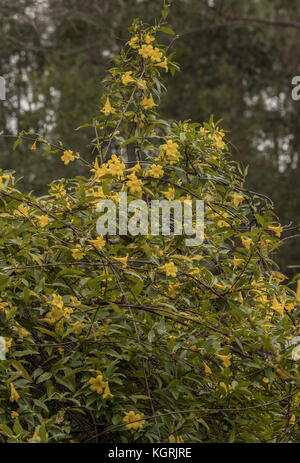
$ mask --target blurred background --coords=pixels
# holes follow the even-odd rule
[[[300,101],[293,101],[291,96],[293,76],[300,75],[300,0],[174,0],[168,21],[179,36],[171,50],[176,52],[175,59],[180,63],[182,71],[173,78],[166,77],[168,91],[161,103],[161,110],[164,117],[171,119],[190,119],[201,122],[206,120],[213,114],[215,120],[223,119],[221,125],[227,130],[234,159],[249,167],[247,187],[268,195],[275,202],[275,209],[283,226],[291,223],[296,227],[300,221]],[[0,130],[6,135],[14,135],[21,130],[31,130],[41,133],[53,141],[62,140],[65,146],[84,153],[91,136],[87,129],[73,133],[75,128],[89,121],[97,114],[101,91],[101,78],[128,37],[127,28],[136,16],[152,24],[160,15],[163,0],[0,0],[0,75],[6,78],[7,92],[6,101],[0,101]],[[23,178],[20,183],[23,190],[44,193],[51,179],[79,174],[81,169],[73,165],[67,168],[53,156],[46,158],[24,145],[12,151],[12,138],[0,136],[0,169],[14,169]],[[300,237],[283,240],[282,250],[276,257],[282,271],[291,276],[300,270],[289,267],[299,264]]]

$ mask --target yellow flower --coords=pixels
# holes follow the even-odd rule
[[[178,270],[177,266],[172,262],[169,262],[160,267],[159,268],[165,271],[167,277],[168,276],[176,277]]]
[[[108,162],[107,165],[108,169],[107,173],[111,173],[110,174],[118,177],[119,178],[123,178],[124,174],[125,164],[123,163],[121,158],[114,154],[113,154],[111,158]]]
[[[168,141],[164,144],[160,146],[160,157],[161,155],[162,159],[165,154],[167,158],[170,162],[172,164],[179,160],[178,144],[172,140],[166,140]]]
[[[104,400],[105,398],[105,400],[113,398],[114,396],[111,392],[109,387],[109,383],[107,381],[106,383],[103,395],[102,396]]]
[[[271,226],[267,227],[272,231],[276,233],[274,234],[278,237],[280,237],[282,233],[283,229],[284,228],[280,225],[276,226]]]
[[[146,34],[144,38],[144,42],[145,40],[146,44],[149,44],[155,40],[154,37],[153,38],[150,34]]]
[[[64,304],[64,303],[61,296],[57,294],[54,293],[52,296],[52,301],[51,299],[50,304],[61,309],[63,308]]]
[[[97,189],[91,190],[90,194],[94,197],[98,199],[104,199],[105,197],[105,193],[104,195],[103,189],[100,185],[99,187],[95,188]]]
[[[272,282],[273,280],[278,283],[280,283],[287,279],[288,277],[277,271],[272,271],[270,275],[270,280],[268,281]]]
[[[254,300],[258,303],[263,304],[268,304],[268,297],[266,295],[262,294],[258,296],[256,296]]]
[[[101,165],[101,168],[99,165],[98,158],[97,158],[94,163],[94,165],[92,169],[91,170],[94,174],[94,179],[96,180],[100,177],[109,174],[109,168],[107,164],[105,163]]]
[[[2,310],[6,308],[6,306],[7,308],[9,304],[6,302],[0,301],[0,310]]]
[[[63,161],[65,165],[67,165],[71,162],[75,160],[75,157],[72,150],[65,150],[63,153],[62,157],[61,155],[61,160]]]
[[[247,237],[241,237],[241,240],[244,247],[249,250],[252,243],[252,239]]]
[[[15,411],[12,411],[11,414],[11,418],[13,419],[17,419],[19,417],[19,413]]]
[[[48,225],[49,221],[49,219],[47,215],[42,215],[40,216],[36,216],[37,220],[38,220],[39,224],[40,227],[44,227]]]
[[[272,301],[272,305],[271,306],[273,310],[277,312],[282,316],[284,315],[284,310],[285,304],[284,300],[280,302],[280,300],[279,302],[275,296],[274,297]]]
[[[46,317],[42,318],[41,321],[45,321],[44,322],[49,324],[52,325],[65,318],[68,318],[71,309],[52,308],[48,313],[47,311]]]
[[[106,242],[103,236],[99,236],[98,238],[94,240],[90,240],[89,242],[93,244],[96,248],[96,249],[101,250],[106,244]]]
[[[136,82],[137,87],[142,90],[146,90],[147,88],[147,84],[146,80],[142,79],[137,79]]]
[[[241,195],[236,192],[235,191],[233,195],[233,199],[232,201],[235,207],[236,205],[236,207],[243,201],[244,201],[245,197]]]
[[[168,72],[168,62],[166,56],[163,61],[160,62],[155,64],[155,66],[159,67],[163,67],[161,68],[165,69],[166,72]]]
[[[132,167],[127,169],[127,171],[134,173],[137,173],[141,171],[141,166],[139,162],[137,163]]]
[[[231,356],[231,354],[225,355],[217,354],[217,356],[222,362],[224,367],[226,368],[230,367],[231,363],[232,354]]]
[[[215,140],[213,144],[214,147],[221,149],[221,150],[225,148],[225,146],[226,146],[224,141],[223,141],[221,136],[219,135],[215,135]]]
[[[289,420],[289,425],[294,425],[296,422],[296,417],[293,413],[293,416],[292,414]]]
[[[217,226],[221,228],[226,227],[230,227],[230,224],[227,222],[223,220],[219,220],[217,223]]]
[[[52,183],[50,192],[55,198],[59,199],[60,198],[65,198],[66,194],[66,191],[63,185],[58,185],[53,184]]]
[[[293,311],[295,307],[295,303],[293,302],[288,302],[290,303],[286,303],[285,308],[288,312],[289,312]]]
[[[219,385],[220,387],[224,389],[225,393],[225,395],[229,394],[231,388],[230,386],[225,384],[224,382],[220,382]]]
[[[41,439],[38,435],[36,431],[35,431],[31,438],[28,438],[27,441],[33,443],[40,443]]]
[[[141,104],[146,110],[149,109],[153,108],[153,107],[157,106],[154,101],[152,95],[149,96],[151,97],[144,97],[141,102]]]
[[[159,178],[163,176],[164,175],[164,171],[162,167],[161,166],[156,164],[152,164],[148,172],[148,174],[155,178]]]
[[[142,181],[133,173],[128,176],[129,180],[126,183],[126,184],[129,189],[131,194],[136,194],[134,193],[141,194],[142,192]]]
[[[101,110],[102,114],[103,112],[105,116],[110,116],[108,115],[113,114],[115,113],[115,109],[111,105],[109,97],[108,98],[107,96],[106,101],[102,109]]]
[[[70,301],[71,305],[75,307],[79,306],[81,304],[77,297],[73,296],[71,296]]]
[[[178,293],[177,289],[180,285],[181,287],[181,283],[171,283],[168,285],[168,289],[167,293],[169,297],[174,298]]]
[[[265,377],[261,380],[266,384],[267,384],[271,381],[266,377]]]
[[[153,48],[153,50],[150,56],[150,59],[155,62],[161,62],[163,57],[163,53],[159,50],[159,48],[155,47],[157,48]]]
[[[300,280],[298,280],[297,283],[296,298],[296,300],[300,302]]]
[[[84,328],[84,324],[82,322],[78,321],[73,323],[72,324],[73,328],[73,332],[77,335],[80,335]]]
[[[205,375],[209,376],[212,375],[212,371],[210,367],[205,363],[204,364],[204,369]]]
[[[29,214],[29,210],[31,209],[27,206],[22,204],[14,211],[14,215],[21,216],[26,216],[26,218]]]
[[[138,36],[134,36],[130,39],[129,44],[129,46],[134,49],[137,49],[138,48],[138,44],[139,40]]]
[[[93,378],[92,377],[89,381],[91,385],[90,388],[91,390],[97,392],[98,394],[102,394],[105,383],[103,379],[103,375],[98,375],[97,377]]]
[[[133,411],[128,411],[130,412],[125,412],[125,415],[122,422],[127,423],[125,428],[136,430],[144,428],[145,420],[143,420],[144,414],[142,413],[140,414]]]
[[[70,316],[73,312],[73,309],[71,308],[64,308],[63,311],[63,317],[68,318],[70,318]]]
[[[169,187],[167,191],[163,192],[165,191],[160,192],[170,201],[173,201],[175,197],[175,189],[173,187]]]
[[[4,351],[7,352],[8,352],[12,345],[12,340],[13,342],[12,338],[7,338],[9,339],[5,339],[5,344]]]
[[[127,268],[128,260],[128,255],[124,256],[126,257],[113,257],[113,259],[121,263],[124,269]]]
[[[150,44],[146,44],[148,45],[143,44],[139,50],[138,53],[145,59],[150,58],[152,56],[154,49],[152,45]]]
[[[20,396],[16,390],[14,384],[12,383],[10,383],[10,402],[17,402],[19,400]]]
[[[79,260],[83,258],[84,257],[84,253],[82,248],[81,245],[77,244],[75,248],[72,249],[72,255],[74,259]]]
[[[126,85],[128,85],[128,83],[136,81],[135,80],[132,76],[132,71],[128,71],[123,74],[122,75],[121,79],[123,84]]]
[[[243,304],[244,300],[243,297],[242,292],[238,292],[235,297],[234,300],[239,302]]]
[[[239,266],[244,263],[244,259],[235,257],[233,259],[233,263],[234,269],[238,267]]]
[[[22,337],[26,337],[29,336],[30,333],[24,328],[22,327],[18,327],[18,331],[20,336]]]
[[[31,150],[36,150],[37,148],[37,140],[35,140],[31,147]]]

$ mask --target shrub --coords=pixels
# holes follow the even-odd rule
[[[2,337],[0,347],[0,440],[11,442],[289,442],[297,440],[297,408],[300,399],[297,351],[290,340],[299,332],[297,301],[293,292],[283,283],[285,279],[271,259],[279,245],[282,228],[277,222],[269,199],[244,188],[245,173],[230,157],[224,133],[213,120],[203,124],[187,121],[170,123],[160,118],[157,109],[163,86],[160,74],[179,69],[168,53],[169,47],[158,42],[161,33],[174,34],[162,21],[152,28],[136,20],[130,29],[131,36],[104,82],[105,91],[97,117],[89,126],[95,134],[90,146],[96,156],[91,166],[81,153],[74,153],[60,142],[54,145],[35,134],[21,133],[15,145],[30,142],[31,148],[61,158],[66,165],[74,161],[86,165],[88,176],[54,181],[49,186],[49,193],[41,198],[18,191],[13,172],[2,172],[0,178],[0,222],[2,233],[0,243],[0,323]],[[96,236],[97,204],[101,199],[112,199],[117,204],[119,191],[128,192],[128,199],[205,199],[205,239],[201,247],[186,246],[185,236],[142,235]]]

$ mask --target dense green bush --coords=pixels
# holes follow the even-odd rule
[[[297,432],[299,385],[298,350],[290,340],[299,333],[297,300],[272,261],[272,253],[280,244],[281,227],[277,222],[268,198],[244,189],[244,172],[229,157],[224,132],[212,121],[203,125],[189,121],[169,123],[159,118],[157,107],[163,86],[160,74],[178,67],[158,40],[161,33],[174,34],[162,21],[155,27],[144,26],[137,20],[130,29],[131,37],[104,83],[107,93],[92,124],[96,135],[90,146],[95,151],[95,162],[90,166],[82,153],[74,153],[59,143],[54,146],[36,135],[22,133],[16,143],[26,143],[39,153],[60,157],[65,164],[75,161],[86,165],[88,176],[58,180],[49,185],[49,194],[40,198],[17,191],[13,172],[2,172],[0,184],[0,325],[1,329],[0,362],[0,439],[4,442],[216,442],[281,442],[300,441]],[[200,247],[187,247],[184,236],[96,236],[97,204],[101,199],[113,199],[117,204],[119,191],[127,191],[129,199],[205,199],[205,241]],[[126,166],[123,160],[126,154],[132,163]],[[179,105],[181,96],[173,95]]]

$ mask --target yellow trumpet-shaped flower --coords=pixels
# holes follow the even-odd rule
[[[79,260],[83,258],[84,256],[83,247],[82,249],[81,245],[77,244],[75,248],[72,249],[72,255],[75,260]]]
[[[278,301],[278,299],[274,296],[273,300],[272,301],[272,309],[277,312],[282,316],[284,315],[284,311],[285,305],[284,299],[283,301]]]
[[[245,199],[244,196],[240,195],[240,194],[236,192],[233,194],[233,198],[232,201],[235,207],[236,205],[236,207]]]
[[[97,250],[101,250],[106,244],[106,242],[103,236],[99,236],[98,238],[94,240],[90,240],[89,242],[93,244],[96,248]]]
[[[67,165],[71,162],[75,160],[75,157],[72,150],[65,150],[63,153],[62,157],[61,155],[61,160],[63,161],[65,165]]]
[[[178,272],[178,268],[173,262],[169,262],[160,267],[160,269],[164,270],[166,274],[166,276],[169,276],[176,277],[176,276]]]
[[[231,363],[232,354],[231,356],[231,354],[225,355],[217,354],[217,356],[222,362],[224,367],[226,368],[230,367]]]
[[[102,395],[105,384],[105,382],[103,378],[103,375],[97,375],[97,377],[92,378],[91,377],[89,381],[91,385],[90,384],[90,389],[93,391],[97,392],[97,393]]]
[[[273,231],[277,237],[280,237],[283,231],[283,227],[280,225],[276,226],[268,226],[269,230]]]
[[[128,187],[131,194],[136,194],[140,195],[142,192],[142,181],[133,173],[128,176],[128,179],[126,183],[127,187]]]
[[[130,83],[135,81],[135,80],[132,76],[132,71],[128,71],[123,74],[122,75],[121,79],[123,84],[126,85],[128,85]]]
[[[297,283],[296,298],[296,300],[300,302],[300,280],[298,280]]]
[[[42,228],[48,225],[49,221],[49,217],[46,215],[42,215],[40,216],[36,216],[36,219],[37,217],[39,227],[43,227]]]
[[[169,201],[173,201],[175,197],[175,189],[173,187],[169,187],[167,191],[163,191],[161,192]]]
[[[20,398],[20,396],[16,390],[16,389],[13,383],[10,383],[9,388],[10,386],[10,402],[17,402]]]
[[[103,396],[102,394],[103,399],[107,400],[113,398],[114,396],[111,392],[109,387],[109,383],[107,381],[105,386]]]
[[[233,259],[233,264],[234,268],[236,268],[244,263],[244,259],[235,257]]]
[[[150,109],[156,106],[157,106],[153,99],[153,98],[151,94],[150,97],[144,97],[141,102],[141,105],[146,109]]]
[[[205,363],[204,364],[204,372],[206,376],[208,376],[212,375],[212,371],[210,367]]]
[[[127,423],[125,428],[136,430],[144,428],[145,420],[143,420],[144,414],[142,413],[136,413],[133,411],[128,411],[130,412],[125,412],[125,415],[122,422]]]
[[[114,257],[113,259],[121,263],[124,269],[127,268],[128,262],[128,255],[124,256],[126,257]]]
[[[162,167],[161,166],[156,164],[152,164],[150,168],[147,173],[151,176],[155,178],[160,178],[164,175],[164,171]]]
[[[64,303],[62,297],[59,295],[54,293],[52,296],[52,301],[51,299],[50,304],[61,309],[62,307],[63,309]]]
[[[115,113],[115,109],[111,105],[109,97],[108,98],[107,96],[106,101],[102,109],[101,110],[102,114],[103,112],[105,116],[108,116]]]
[[[241,237],[241,240],[244,247],[249,250],[253,241],[252,240],[251,238],[247,237]]]

